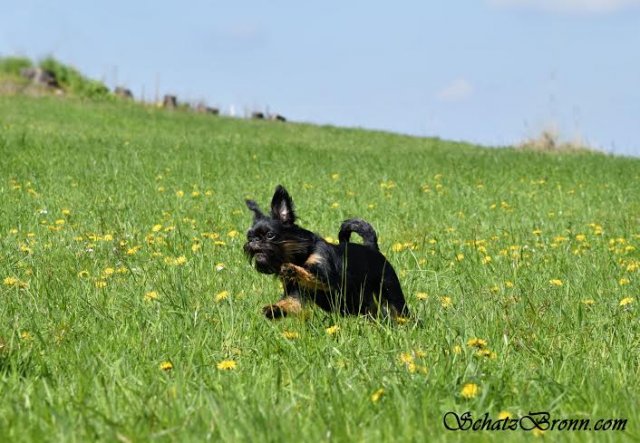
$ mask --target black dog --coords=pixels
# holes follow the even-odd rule
[[[247,200],[246,204],[254,213],[253,226],[247,231],[247,242],[244,246],[244,251],[255,264],[256,269],[261,273],[278,275],[284,287],[284,294],[277,303],[265,306],[263,310],[265,316],[272,319],[300,313],[303,302],[312,301],[326,311],[336,311],[342,314],[364,314],[395,318],[408,316],[409,312],[398,278],[391,265],[379,251],[375,232],[369,223],[359,219],[350,219],[343,222],[339,234],[339,245],[330,244],[314,233],[298,226],[291,197],[282,186],[277,186],[272,199],[270,216],[263,214],[255,201]],[[348,243],[352,231],[363,237],[363,244]]]

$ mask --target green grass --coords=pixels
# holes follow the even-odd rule
[[[450,432],[441,423],[447,411],[495,417],[504,410],[519,418],[531,411],[547,411],[555,418],[627,418],[626,432],[547,432],[544,436],[573,440],[614,441],[639,439],[640,287],[640,160],[587,153],[565,155],[479,148],[466,144],[331,127],[238,120],[145,108],[140,105],[16,97],[0,98],[0,410],[0,441],[399,441],[536,439],[526,432]],[[259,308],[279,298],[279,282],[254,271],[242,253],[243,236],[252,218],[243,201],[250,196],[265,206],[279,182],[292,193],[303,226],[335,239],[340,221],[355,215],[370,221],[379,233],[381,248],[399,273],[410,308],[421,321],[395,327],[360,318],[342,318],[313,309],[307,319],[263,320]],[[486,357],[467,344],[473,337],[486,340]],[[460,394],[468,382],[480,387],[473,399]],[[223,360],[234,360],[236,369],[218,370]],[[325,332],[332,325],[340,326],[336,335]],[[385,390],[377,402],[371,394]],[[159,369],[169,361],[173,370]]]

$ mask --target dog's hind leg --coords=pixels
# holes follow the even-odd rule
[[[410,317],[410,312],[405,300],[398,277],[391,268],[387,267],[385,271],[381,289],[382,301],[388,303],[389,313],[391,318],[404,317]]]

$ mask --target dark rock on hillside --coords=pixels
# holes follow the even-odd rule
[[[202,103],[196,105],[194,109],[196,112],[201,113],[215,115],[219,115],[220,111],[219,109],[214,107],[210,107]]]
[[[177,96],[173,95],[168,95],[168,94],[164,96],[162,105],[164,108],[173,109],[177,108],[178,104],[177,100]]]
[[[51,71],[37,67],[32,67],[30,68],[24,68],[20,70],[21,76],[25,78],[30,80],[32,84],[46,87],[50,88],[59,89],[60,85],[56,78],[55,74]]]
[[[279,114],[274,114],[270,116],[270,120],[278,121],[282,122],[286,122],[287,121],[285,117]]]
[[[116,96],[121,98],[134,100],[133,92],[129,89],[121,86],[119,86],[115,88],[114,93]]]

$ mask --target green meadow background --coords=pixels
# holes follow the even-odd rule
[[[637,441],[640,437],[640,325],[637,318],[640,289],[640,160],[587,152],[553,153],[481,148],[467,144],[353,129],[223,118],[111,101],[7,96],[0,98],[0,441],[25,441],[415,441],[504,440]],[[266,209],[276,184],[284,184],[294,198],[301,225],[333,239],[343,218],[358,216],[371,222],[379,234],[381,248],[398,272],[413,316],[403,326],[332,315],[310,308],[303,318],[268,321],[261,316],[261,307],[279,298],[279,282],[252,269],[241,248],[252,217],[243,200],[254,197]],[[625,431],[447,431],[442,418],[449,411],[497,418],[526,416],[530,412],[547,411],[552,419],[627,419]]]

